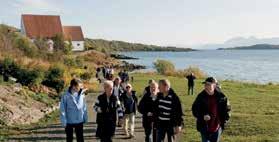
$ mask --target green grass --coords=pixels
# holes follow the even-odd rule
[[[229,99],[232,106],[232,116],[228,125],[222,136],[222,141],[229,142],[279,142],[279,120],[278,122],[279,114],[279,85],[261,85],[250,83],[245,83],[233,81],[221,81],[222,89],[225,94]],[[149,79],[153,79],[157,80],[167,78],[172,82],[172,86],[179,96],[183,104],[184,111],[185,117],[184,124],[185,122],[185,128],[183,131],[183,141],[188,142],[196,142],[200,141],[200,135],[196,129],[195,118],[192,116],[191,109],[192,104],[197,95],[203,88],[202,83],[201,85],[202,80],[196,80],[195,95],[191,96],[186,95],[186,81],[184,78],[172,77],[167,77],[159,75],[141,74],[133,74],[134,78],[134,83],[132,83],[139,96],[142,96],[143,89],[146,86]]]

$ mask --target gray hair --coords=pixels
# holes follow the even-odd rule
[[[159,80],[159,84],[161,84],[165,85],[169,87],[171,87],[170,81],[167,79],[161,79],[163,80]]]
[[[104,82],[104,87],[107,86],[111,86],[109,87],[113,88],[113,82],[109,80],[108,80]]]

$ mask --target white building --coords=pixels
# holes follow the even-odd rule
[[[60,16],[56,15],[39,15],[23,14],[21,18],[21,32],[32,40],[39,38],[44,38],[49,40],[47,42],[49,46],[49,51],[53,51],[53,41],[50,40],[51,38],[56,36],[57,35],[64,35],[66,41],[72,40],[73,50],[74,51],[83,51],[84,49],[84,38],[81,27],[79,26],[62,26],[60,18]]]
[[[83,51],[84,49],[84,38],[82,30],[80,26],[63,26],[63,30],[64,36],[66,40],[70,40],[72,42],[73,50],[74,51]]]

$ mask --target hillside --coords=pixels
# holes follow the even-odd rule
[[[130,51],[166,51],[181,52],[194,51],[193,49],[187,48],[181,48],[169,46],[165,46],[149,45],[137,43],[132,43],[121,41],[112,41],[101,39],[92,39],[86,38],[85,41],[85,45],[86,49],[91,49],[107,53],[110,52],[115,52],[119,51],[123,52]]]
[[[242,46],[230,48],[220,48],[217,50],[262,50],[275,49],[279,49],[279,45],[263,44],[255,44],[257,45],[247,46]]]

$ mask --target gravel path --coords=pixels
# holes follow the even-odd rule
[[[53,142],[60,141],[65,141],[66,136],[64,130],[65,129],[61,127],[59,123],[55,123],[42,128],[36,129],[31,129],[29,133],[19,135],[11,136],[10,136],[8,140],[9,142],[20,141],[37,141],[41,142],[48,141],[55,141]],[[96,118],[96,114],[97,113],[93,112],[93,107],[92,107],[95,100],[97,94],[90,94],[85,98],[87,99],[88,109],[89,122],[84,126],[84,133],[85,141],[92,142],[98,142],[99,140],[95,138],[95,134],[96,128],[97,126],[95,122]],[[141,116],[137,116],[136,119],[135,129],[135,133],[136,137],[132,139],[128,139],[124,132],[121,128],[117,128],[115,136],[113,141],[116,142],[144,142],[144,130],[141,123]]]

